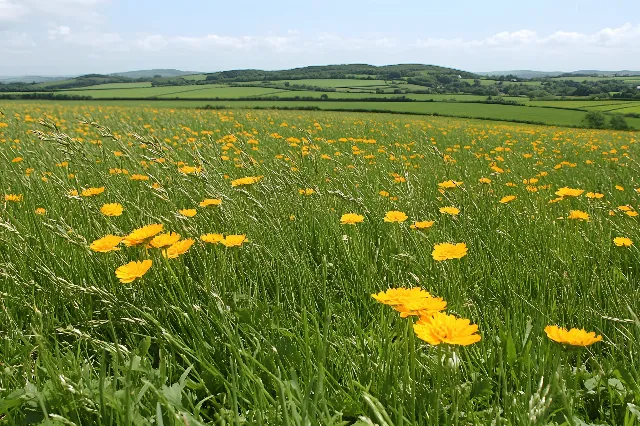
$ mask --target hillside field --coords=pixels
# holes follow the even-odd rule
[[[189,101],[91,101],[45,102],[0,101],[0,424],[185,425],[285,425],[596,424],[637,425],[640,408],[640,251],[639,134],[436,117],[327,111],[249,110],[255,101],[238,101],[234,109],[209,110],[188,108]],[[505,120],[516,107],[550,115],[548,119],[570,122],[585,112],[520,106],[433,102],[406,104],[484,110],[475,113]],[[373,103],[387,109],[399,103]],[[586,329],[563,334],[561,328]]]

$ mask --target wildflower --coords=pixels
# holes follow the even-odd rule
[[[399,222],[397,223],[403,222],[408,219],[408,217],[405,213],[398,211],[390,211],[388,212],[387,212],[384,218],[385,223],[386,222]]]
[[[364,221],[364,216],[358,214],[352,213],[346,213],[341,216],[340,223],[344,225],[344,224],[355,225],[356,223],[360,223]]]
[[[482,184],[490,184],[492,182],[491,179],[484,177],[483,177],[479,179],[479,182]]]
[[[81,195],[85,197],[88,197],[98,195],[104,192],[105,188],[104,187],[100,187],[96,188],[92,187],[93,188],[88,188],[82,191]]]
[[[585,190],[579,189],[574,189],[567,187],[563,187],[554,193],[558,196],[561,197],[576,197],[581,195],[584,191]]]
[[[431,294],[419,287],[408,288],[404,288],[393,288],[371,295],[374,299],[381,303],[392,306],[400,305],[405,303],[410,300],[421,298],[431,297]]]
[[[500,203],[505,204],[510,202],[516,199],[517,197],[513,195],[503,197],[500,201]]]
[[[19,202],[23,200],[23,195],[21,194],[6,194],[4,198],[5,200],[6,201]]]
[[[196,209],[183,209],[179,210],[179,212],[182,216],[187,217],[194,217],[197,213]]]
[[[79,194],[77,190],[72,190],[68,192],[68,196],[73,197],[77,197]]]
[[[200,239],[204,242],[206,242],[214,244],[221,243],[224,239],[224,238],[223,234],[219,234],[209,233],[210,234],[205,234],[200,237]]]
[[[452,180],[447,180],[449,181],[445,181],[438,184],[438,187],[442,189],[450,189],[459,187],[464,183]]]
[[[170,246],[163,252],[163,256],[164,256],[170,259],[176,258],[180,255],[186,253],[189,249],[195,242],[193,239],[187,239],[176,242]]]
[[[121,215],[123,211],[123,207],[121,204],[117,203],[111,203],[109,204],[104,204],[101,208],[101,213],[106,216],[119,216]]]
[[[23,158],[21,157],[16,157],[12,159],[12,163],[18,163],[23,161]]]
[[[388,197],[390,196],[389,192],[382,190],[378,193],[383,197]]]
[[[619,191],[624,191],[624,187],[620,186],[621,185],[617,185],[616,184],[615,189]]]
[[[146,273],[152,265],[152,260],[145,260],[141,261],[133,261],[116,269],[115,274],[120,279],[121,283],[129,283],[134,281],[135,279],[140,278],[146,274]]]
[[[219,199],[204,199],[203,201],[199,203],[199,205],[200,207],[217,206],[221,204],[223,200]]]
[[[46,214],[46,210],[45,209],[40,207],[35,210],[35,213],[39,215],[44,215]]]
[[[160,248],[164,247],[169,246],[179,241],[181,237],[180,234],[170,232],[166,233],[157,235],[150,240],[150,245],[155,248]]]
[[[458,318],[453,315],[449,315],[441,312],[437,312],[430,316],[423,316],[413,327],[417,337],[432,345],[438,345],[442,343],[454,345],[468,346],[481,340],[481,336],[477,334],[478,326],[474,324],[470,324],[470,320],[466,319]]]
[[[626,211],[625,214],[630,217],[634,217],[638,216],[638,212],[634,211]]]
[[[575,346],[588,346],[602,340],[602,335],[595,336],[595,332],[586,332],[586,330],[573,328],[570,330],[553,325],[548,325],[544,330],[550,340],[560,343]]]
[[[132,246],[137,245],[143,242],[148,239],[152,238],[163,230],[163,224],[150,224],[152,225],[147,225],[132,231],[129,235],[124,238],[123,242],[128,246]]]
[[[616,246],[621,247],[629,247],[633,244],[632,240],[626,237],[615,237],[613,241]]]
[[[298,191],[300,195],[304,195],[308,196],[313,194],[314,192],[314,190],[310,188],[305,188],[307,189],[299,189]]]
[[[589,221],[590,217],[588,213],[578,210],[570,210],[570,215],[569,213],[568,219],[573,219],[580,220]]]
[[[250,185],[256,183],[262,179],[264,177],[260,176],[255,176],[257,177],[246,177],[234,180],[231,183],[233,187],[239,186]]]
[[[130,176],[130,180],[139,181],[147,181],[149,180],[149,176],[138,174],[134,174]]]
[[[244,243],[248,241],[245,235],[229,235],[220,242],[227,248],[232,247],[238,247],[242,245]]]
[[[433,260],[440,261],[454,259],[459,259],[467,255],[468,248],[465,243],[441,243],[435,245],[432,254]]]
[[[443,207],[439,209],[440,213],[447,214],[455,216],[459,214],[460,210],[458,208],[454,207]]]
[[[585,195],[589,198],[592,199],[599,199],[604,197],[604,194],[601,193],[589,192]]]
[[[447,304],[448,303],[441,298],[437,298],[430,295],[426,297],[415,298],[405,301],[401,304],[394,306],[394,309],[399,312],[402,319],[410,316],[427,316],[446,309]]]
[[[108,235],[104,237],[94,241],[91,243],[90,248],[92,251],[96,252],[107,253],[105,252],[115,251],[119,250],[118,245],[123,239],[123,237],[112,235]]]
[[[435,222],[433,221],[417,221],[409,227],[412,229],[426,229],[431,227]]]

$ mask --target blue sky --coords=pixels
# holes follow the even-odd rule
[[[431,2],[411,0],[400,2],[374,0],[226,1],[182,0],[0,0],[0,75],[44,75],[117,72],[126,70],[156,68],[176,68],[185,70],[210,71],[238,68],[278,69],[309,65],[336,63],[428,63],[475,71],[515,69],[558,70],[595,69],[640,69],[640,1],[548,0],[517,2],[502,0],[481,2],[464,0]]]

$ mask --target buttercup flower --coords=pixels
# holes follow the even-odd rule
[[[454,244],[448,243],[441,243],[435,245],[432,254],[433,260],[440,261],[454,259],[459,259],[466,256],[468,250],[465,243],[458,243]]]
[[[163,253],[163,257],[164,256],[170,259],[176,258],[180,255],[186,253],[189,249],[195,242],[193,239],[186,239],[177,242],[168,247]]]
[[[554,193],[559,197],[575,197],[580,196],[583,192],[584,194],[584,190],[580,189],[574,189],[567,187],[563,187],[558,190]]]
[[[516,199],[517,197],[513,195],[503,197],[500,201],[500,203],[505,204],[510,202]]]
[[[146,273],[152,265],[152,260],[145,260],[141,261],[133,261],[116,269],[115,273],[117,277],[123,283],[129,283],[134,281],[135,279],[140,278],[146,274]]]
[[[443,207],[439,209],[440,213],[447,214],[455,216],[459,214],[460,210],[458,208],[454,207]]]
[[[119,216],[121,215],[123,211],[123,207],[121,204],[117,203],[111,203],[109,204],[104,204],[101,208],[101,213],[106,216]]]
[[[90,249],[95,252],[99,252],[104,253],[112,251],[116,251],[119,250],[118,245],[123,239],[123,237],[112,235],[108,235],[104,237],[94,241],[90,245]]]
[[[449,189],[461,187],[460,186],[464,183],[452,180],[447,180],[449,181],[445,181],[438,184],[438,187],[442,189]]]
[[[604,194],[600,193],[593,192],[589,192],[585,195],[589,198],[594,199],[599,199],[604,197]]]
[[[470,323],[470,320],[460,318],[441,312],[437,312],[430,316],[423,316],[413,327],[417,337],[432,345],[447,344],[468,346],[481,340],[481,336],[477,334],[478,326]]]
[[[626,237],[615,237],[613,241],[616,246],[621,247],[629,247],[633,244],[632,240]]]
[[[340,223],[343,224],[355,225],[356,223],[360,223],[364,221],[364,216],[358,214],[352,213],[345,213],[347,214],[343,214],[340,220]]]
[[[160,234],[151,239],[150,245],[155,248],[160,248],[164,247],[169,246],[179,241],[181,237],[180,234],[170,232],[168,233]]]
[[[21,194],[6,194],[4,198],[5,200],[6,201],[19,202],[23,200],[23,195]]]
[[[431,227],[435,222],[433,221],[416,221],[409,227],[412,229],[426,229]]]
[[[553,325],[548,325],[544,330],[550,340],[560,343],[575,346],[588,346],[602,340],[602,336],[600,335],[596,336],[595,332],[587,332],[586,330],[573,328],[570,330]]]
[[[249,176],[251,177],[246,177],[238,179],[233,180],[231,183],[233,187],[239,186],[250,185],[256,183],[262,179],[264,177],[260,176]]]
[[[300,195],[304,195],[308,196],[313,194],[315,191],[311,188],[307,188],[305,189],[299,189],[298,191]]]
[[[578,220],[589,221],[590,217],[588,213],[578,210],[570,210],[570,215],[569,213],[568,219],[573,219]]]
[[[179,210],[179,212],[182,216],[187,217],[194,217],[197,213],[196,209],[183,209]]]
[[[199,205],[200,207],[217,206],[221,204],[223,200],[219,199],[204,199],[203,201],[199,203]]]
[[[210,234],[205,234],[200,237],[202,241],[214,244],[221,243],[224,239],[224,238],[223,234],[219,234],[209,233]]]
[[[387,212],[384,218],[385,223],[386,222],[399,222],[397,223],[403,222],[408,219],[408,217],[405,213],[398,211],[390,211],[388,212]]]
[[[143,242],[148,239],[152,238],[163,230],[163,224],[151,224],[135,230],[125,237],[123,241],[127,246],[132,246],[137,245]]]
[[[98,195],[104,192],[105,191],[105,187],[101,187],[95,188],[91,187],[93,188],[88,188],[82,191],[81,194],[82,196],[87,197]]]
[[[228,235],[220,242],[226,247],[238,247],[242,245],[243,243],[247,242],[247,239],[245,235]]]

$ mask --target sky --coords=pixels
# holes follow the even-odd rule
[[[501,0],[474,1],[464,0],[443,1],[407,0],[400,2],[376,0],[236,0],[230,1],[204,0],[0,0],[0,76],[36,75],[69,75],[118,72],[142,69],[167,68],[207,72],[244,68],[281,69],[312,65],[359,63],[379,65],[401,63],[419,63],[439,65],[470,71],[522,70],[569,71],[584,69],[613,70],[640,70],[640,0],[539,0],[524,2]]]

